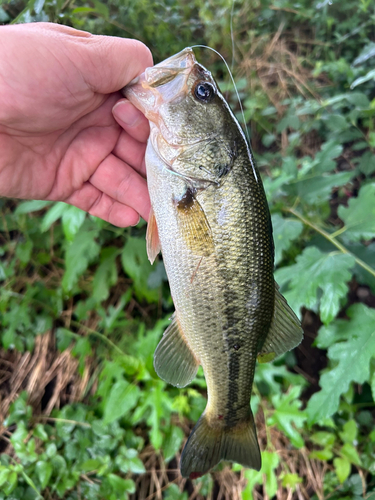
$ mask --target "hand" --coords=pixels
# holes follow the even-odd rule
[[[121,227],[137,224],[140,216],[148,220],[150,204],[145,177],[144,152],[149,131],[148,122],[140,112],[121,96],[119,90],[152,64],[151,52],[140,42],[135,40],[93,35],[64,26],[46,23],[31,24],[0,27],[0,196],[33,199],[57,200],[69,203]]]

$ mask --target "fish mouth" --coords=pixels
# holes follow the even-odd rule
[[[187,90],[186,81],[188,76],[193,68],[197,63],[193,50],[189,46],[180,52],[152,67],[147,68],[143,73],[134,79],[127,85],[122,90],[123,95],[131,101],[137,108],[141,110],[150,121],[157,122],[156,117],[158,107],[164,102],[174,100],[181,96],[186,95]]]

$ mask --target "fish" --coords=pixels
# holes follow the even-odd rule
[[[271,218],[262,182],[249,142],[210,72],[197,61],[192,48],[188,47],[147,70],[123,88],[123,93],[150,121],[150,132],[145,155],[148,188],[152,206],[147,227],[146,240],[148,256],[152,264],[161,250],[175,308],[171,321],[155,351],[154,368],[160,378],[179,389],[194,381],[198,368],[202,366],[207,385],[207,406],[190,434],[181,455],[180,468],[182,477],[195,479],[208,472],[222,460],[239,463],[244,467],[261,470],[261,456],[250,402],[256,361],[269,361],[301,343],[303,334],[300,322],[279,291],[274,279],[274,249]]]

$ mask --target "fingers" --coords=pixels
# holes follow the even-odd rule
[[[150,209],[150,202],[148,193],[146,180],[132,168],[114,155],[109,155],[99,166],[89,180],[90,183],[100,191],[117,201],[134,209],[147,221]]]
[[[112,110],[113,115],[119,125],[130,135],[139,142],[146,142],[149,135],[150,128],[149,127],[149,123],[145,116],[126,99],[122,99],[116,103]]]
[[[116,226],[122,227],[135,226],[139,221],[140,217],[138,212],[132,208],[117,201],[100,191],[88,182],[83,185],[81,189],[77,191],[64,201],[81,209],[95,216],[99,217]]]
[[[91,87],[94,92],[105,94],[111,93],[119,90],[137,76],[143,72],[145,68],[153,65],[152,56],[150,50],[141,42],[137,40],[114,37],[93,35],[89,39],[85,40],[85,47],[89,54],[84,50],[82,52],[82,64],[80,70],[87,84]]]
[[[113,151],[113,154],[120,159],[131,166],[144,177],[146,177],[145,155],[146,145],[145,143],[140,143],[124,132],[122,132]]]

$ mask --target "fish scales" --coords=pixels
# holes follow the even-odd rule
[[[191,433],[181,458],[181,471],[184,476],[194,478],[206,472],[223,458],[259,470],[261,461],[250,403],[257,354],[277,355],[297,345],[301,339],[300,323],[275,287],[273,275],[273,245],[271,221],[262,183],[243,133],[209,72],[197,63],[191,48],[185,50],[151,69],[125,89],[125,95],[149,117],[151,130],[146,153],[147,180],[153,209],[150,219],[147,238],[149,255],[152,261],[161,247],[176,312],[155,353],[155,369],[164,380],[182,388],[194,378],[198,365],[202,365],[207,384],[208,400],[206,410]]]

